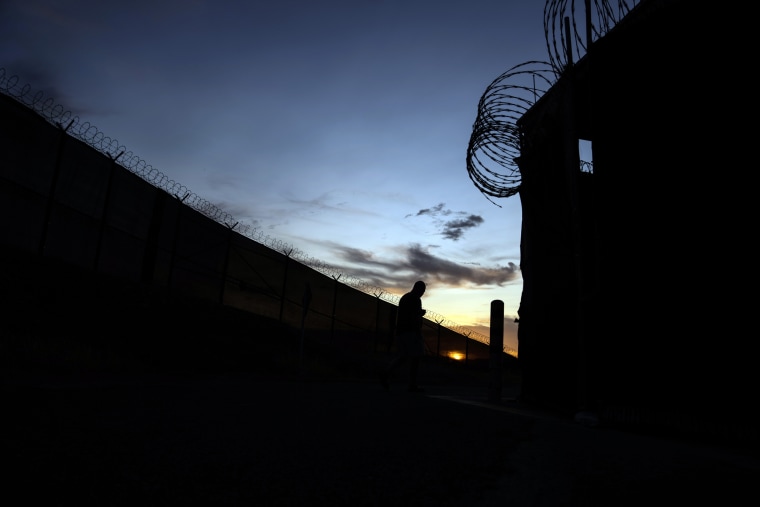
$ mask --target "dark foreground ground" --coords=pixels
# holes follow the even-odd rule
[[[16,500],[9,505],[145,506],[150,505],[288,506],[563,506],[716,505],[727,506],[756,505],[760,462],[756,451],[628,432],[610,428],[590,427],[521,405],[515,398],[518,386],[505,386],[501,401],[489,403],[487,387],[477,382],[429,381],[425,394],[407,393],[399,383],[388,392],[371,379],[333,380],[237,374],[190,377],[186,375],[82,376],[6,371],[3,384],[3,498]]]

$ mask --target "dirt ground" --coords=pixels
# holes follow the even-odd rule
[[[16,505],[132,506],[136,505],[319,506],[631,506],[655,503],[732,505],[755,505],[760,458],[755,450],[637,434],[610,428],[590,427],[559,416],[522,406],[508,387],[499,402],[490,402],[486,385],[429,379],[425,393],[407,393],[399,382],[386,391],[372,379],[328,380],[245,375],[101,377],[83,379],[26,372],[5,372],[3,430],[4,497],[20,499]]]

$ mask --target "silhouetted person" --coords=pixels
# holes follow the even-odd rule
[[[401,297],[398,308],[396,332],[397,354],[390,362],[386,369],[380,373],[380,381],[385,389],[389,390],[389,378],[400,364],[408,363],[409,367],[408,388],[409,392],[419,392],[424,391],[417,384],[417,378],[420,360],[424,353],[425,346],[422,335],[423,316],[427,312],[422,308],[421,297],[425,292],[426,288],[425,282],[417,281],[411,291]]]

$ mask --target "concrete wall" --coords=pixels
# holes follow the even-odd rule
[[[37,269],[40,260],[141,287],[132,297],[142,300],[129,305],[131,312],[147,309],[159,311],[178,297],[228,307],[272,319],[298,331],[303,323],[313,339],[340,340],[345,350],[364,353],[387,352],[391,344],[396,306],[344,284],[236,232],[182,203],[180,198],[155,187],[107,156],[65,132],[66,125],[56,126],[8,96],[0,95],[0,215],[1,243],[6,252],[14,252],[12,266],[7,263],[4,290],[10,300],[14,292],[25,293],[23,271]],[[489,358],[489,346],[429,321],[425,321],[425,338],[431,355],[446,356],[453,352],[466,353],[469,361]],[[63,298],[76,287],[39,288],[35,293],[47,292]],[[312,294],[304,319],[304,297],[307,286]],[[93,300],[103,298],[103,293],[92,287],[89,297]],[[184,326],[184,332],[193,333],[192,327]],[[114,319],[114,327],[124,320]],[[158,335],[155,340],[170,339]],[[85,325],[93,320],[84,317]],[[100,330],[107,336],[109,329]]]
[[[754,323],[754,299],[739,287],[754,287],[754,247],[749,247],[754,228],[753,184],[745,163],[754,157],[752,136],[734,120],[755,103],[738,83],[736,74],[706,74],[707,66],[724,67],[749,48],[742,44],[749,34],[730,10],[703,10],[691,2],[649,1],[635,18],[624,20],[591,48],[519,122],[524,138],[520,164],[523,180],[520,196],[523,207],[522,267],[524,283],[519,334],[524,396],[572,411],[591,407],[609,416],[661,422],[679,420],[697,425],[754,428],[757,418],[749,403],[756,383],[753,340],[747,338]],[[593,141],[593,174],[581,173],[578,162],[577,139]]]

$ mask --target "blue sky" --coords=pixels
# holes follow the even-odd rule
[[[489,201],[468,178],[465,155],[479,100],[488,85],[507,69],[527,61],[548,59],[543,26],[544,2],[533,0],[474,0],[441,2],[430,0],[319,1],[143,0],[116,3],[99,1],[5,0],[0,5],[0,67],[87,121],[172,180],[258,230],[374,286],[400,296],[419,278],[429,283],[423,306],[451,321],[488,336],[491,301],[499,299],[506,305],[505,345],[517,349],[516,327],[511,324],[519,305],[522,282],[519,271],[521,210],[518,196]]]

